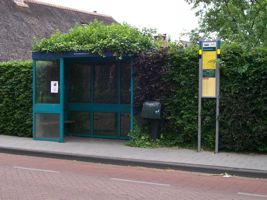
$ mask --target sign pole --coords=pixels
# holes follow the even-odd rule
[[[219,69],[217,69],[217,74],[218,74],[217,78],[216,91],[217,95],[216,93],[217,97],[216,100],[216,130],[215,145],[215,153],[218,153],[219,149],[219,99],[220,101],[219,92]]]
[[[217,53],[216,60],[217,58],[216,65],[216,127],[215,144],[215,153],[218,153],[219,151],[219,112],[220,94],[220,65],[218,61],[218,60],[220,57],[220,42],[218,39],[216,43],[217,48],[216,49]]]
[[[202,43],[200,40],[200,44],[199,47],[200,45],[199,56],[199,86],[198,103],[198,146],[197,151],[200,152],[201,150],[201,120],[202,104]]]
[[[198,145],[197,152],[201,151],[201,141],[202,129],[201,125],[202,109],[202,98],[216,98],[216,121],[215,144],[215,153],[218,153],[219,149],[219,112],[220,90],[220,65],[218,61],[220,57],[220,40],[215,41],[200,41],[199,44],[199,79],[198,114]]]

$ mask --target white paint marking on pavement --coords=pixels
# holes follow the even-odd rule
[[[267,198],[267,195],[256,194],[252,193],[248,193],[238,192],[238,195],[250,196],[257,197]]]
[[[61,173],[59,171],[47,170],[43,169],[31,168],[16,166],[14,166],[15,169],[19,169],[33,171],[43,172],[54,173]]]
[[[171,184],[166,184],[151,182],[141,181],[133,180],[125,179],[115,178],[111,178],[111,180],[123,182],[137,183],[142,184],[153,185],[160,186],[169,187],[170,185]]]

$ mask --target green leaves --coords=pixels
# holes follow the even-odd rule
[[[222,45],[221,78],[220,121],[220,148],[229,151],[266,151],[267,147],[267,52],[267,48],[255,48],[250,51],[246,51],[238,44],[233,43]],[[137,71],[135,97],[135,101],[136,107],[141,106],[145,100],[150,100],[159,99],[162,104],[163,111],[161,127],[162,136],[156,144],[187,146],[195,146],[197,141],[198,87],[198,62],[197,47],[185,48],[173,45],[168,49],[148,53],[144,56],[139,57],[139,62],[137,62]],[[203,142],[204,148],[214,149],[215,123],[215,99],[203,99],[203,111],[202,115],[203,137]],[[140,137],[135,137],[135,144],[139,146],[147,141],[147,137],[142,137],[142,132],[138,131]]]
[[[197,9],[196,14],[200,19],[200,25],[199,34],[210,35],[215,35],[225,41],[236,42],[240,43],[246,49],[250,49],[254,47],[263,46],[267,47],[267,0],[261,0],[253,1],[245,0],[185,0],[189,3],[192,4],[195,9]]]
[[[4,62],[0,63],[0,126],[0,134],[14,135],[19,136],[31,136],[32,132],[32,66],[30,61],[13,61],[11,62]]]
[[[81,51],[88,52],[101,55],[103,56],[106,52],[112,52],[115,56],[119,57],[124,54],[135,55],[150,49],[157,48],[157,44],[154,40],[152,34],[152,30],[146,29],[140,31],[136,28],[132,27],[127,24],[120,24],[114,23],[110,25],[106,25],[101,22],[95,21],[87,25],[77,25],[73,28],[66,34],[62,34],[59,32],[54,33],[50,38],[46,38],[39,41],[34,41],[33,47],[33,51],[38,52],[60,52]]]
[[[198,84],[198,60],[197,47],[185,48],[171,44],[168,49],[159,49],[141,54],[135,64],[136,70],[135,108],[140,108],[144,100],[154,100],[159,99],[162,104],[163,113],[161,127],[161,138],[154,143],[149,137],[147,129],[136,127],[130,135],[133,139],[130,145],[141,146],[167,146],[171,145],[190,146],[196,145],[197,139]],[[244,50],[240,44],[236,43],[226,44],[222,46],[220,106],[220,149],[234,151],[267,151],[267,48],[253,48],[249,51]],[[32,128],[32,81],[31,62],[14,62],[0,63],[0,134],[4,134],[24,136],[30,136]],[[205,148],[213,148],[215,131],[215,99],[203,99],[203,143]],[[92,41],[99,37],[94,31],[86,32],[94,37],[86,37],[78,31],[71,33]],[[132,40],[120,35],[123,45]],[[103,39],[97,45],[105,45],[107,40]],[[66,36],[55,35],[53,41]],[[74,45],[73,41],[69,39],[67,45]],[[83,46],[90,49],[92,44],[87,44]],[[117,38],[112,43],[117,45]],[[79,45],[71,48],[80,49]],[[63,48],[58,43],[57,48]]]

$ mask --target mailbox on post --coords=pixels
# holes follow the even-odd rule
[[[142,111],[141,115],[143,118],[148,120],[151,124],[151,137],[154,141],[155,140],[159,137],[159,125],[161,113],[161,106],[160,102],[156,101],[147,101],[143,103]]]
[[[140,115],[144,118],[149,119],[160,119],[161,109],[161,104],[159,102],[155,101],[147,101],[143,103],[142,114]]]

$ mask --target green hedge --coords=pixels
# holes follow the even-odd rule
[[[258,48],[248,52],[237,45],[225,45],[222,47],[221,76],[220,126],[220,148],[224,150],[235,151],[267,151],[267,50]],[[147,76],[142,76],[140,81],[143,85],[147,83],[158,87],[151,90],[144,90],[143,97],[152,96],[147,91],[157,91],[165,96],[161,100],[163,107],[163,121],[165,121],[162,129],[163,139],[172,139],[163,143],[173,143],[174,139],[176,145],[196,146],[197,140],[198,85],[198,62],[197,47],[185,48],[184,47],[170,47],[168,56],[159,51],[155,53],[160,55],[155,56],[147,55],[148,61],[143,61],[142,65],[149,69],[153,70],[154,74],[150,70],[150,76],[155,77],[159,77],[158,72],[164,71],[161,76],[164,83],[159,83],[157,78],[154,84]],[[203,99],[203,111],[202,122],[203,130],[202,139],[204,148],[214,149],[215,123],[215,99]],[[162,66],[155,65],[165,70],[153,69],[154,63],[149,59],[155,57],[163,57]],[[164,85],[164,90],[161,89],[162,85]]]
[[[21,136],[32,136],[32,73],[31,62],[27,61],[11,61],[9,62],[4,62],[0,63],[0,134],[12,135]]]
[[[112,52],[114,56],[120,57],[124,54],[135,55],[153,48],[157,48],[159,45],[159,43],[153,39],[153,31],[148,29],[140,30],[127,24],[122,24],[114,23],[110,25],[107,25],[102,22],[95,21],[85,25],[77,25],[64,34],[59,32],[54,33],[50,38],[45,38],[40,40],[36,40],[33,45],[33,51],[40,52],[56,52],[83,51],[97,54],[102,55],[107,52]]]
[[[163,102],[165,109],[164,113],[168,122],[166,128],[168,133],[174,134],[174,135],[177,140],[178,145],[194,145],[196,142],[197,131],[198,91],[198,60],[197,49],[191,48],[175,47],[170,49],[169,54],[167,61],[169,64],[169,69],[167,74],[163,76],[164,80],[168,83],[169,87],[167,88],[168,94],[164,102]]]
[[[233,45],[224,47],[222,64],[221,97],[221,146],[224,149],[238,151],[263,151],[267,152],[267,73],[267,49],[261,48],[254,49],[248,52],[237,45]]]
[[[247,52],[237,45],[224,45],[222,48],[221,74],[220,131],[220,146],[222,150],[237,151],[256,151],[267,152],[267,50],[258,48],[251,51]],[[163,106],[163,116],[161,144],[183,145],[196,146],[197,138],[198,74],[198,61],[197,48],[186,48],[174,46],[165,51],[161,49],[141,56],[136,64],[138,68],[137,78],[136,103],[153,98],[159,98]],[[32,132],[32,90],[31,85],[32,81],[31,62],[5,62],[0,64],[0,134],[16,135],[21,136],[31,136]],[[215,99],[203,99],[203,144],[205,148],[214,148],[215,122]]]

